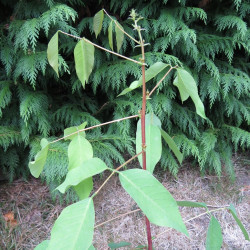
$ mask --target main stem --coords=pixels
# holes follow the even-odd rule
[[[140,40],[141,44],[141,48],[142,56],[141,60],[143,64],[142,67],[142,100],[141,119],[141,123],[142,143],[142,155],[143,169],[146,170],[146,150],[145,152],[146,146],[145,125],[145,121],[146,105],[146,99],[147,101],[146,94],[146,90],[145,71],[145,64],[144,66],[145,61],[144,42],[141,36],[140,30],[139,32]],[[148,244],[148,250],[152,250],[152,238],[151,234],[150,223],[147,217],[145,216],[146,223],[146,227]]]

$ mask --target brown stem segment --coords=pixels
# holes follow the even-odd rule
[[[141,123],[142,143],[142,157],[143,169],[146,170],[146,150],[145,152],[146,147],[146,143],[145,126],[145,122],[146,104],[147,98],[146,93],[146,89],[145,70],[145,57],[144,46],[144,42],[141,35],[140,30],[138,30],[139,35],[140,37],[141,49],[142,55],[141,62],[143,63],[142,68],[142,96],[142,102],[141,119]],[[145,216],[146,223],[146,227],[148,244],[148,250],[152,250],[152,238],[151,234],[150,223],[147,217]]]

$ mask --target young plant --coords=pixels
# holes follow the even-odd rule
[[[222,242],[222,236],[220,224],[211,213],[219,209],[209,210],[205,204],[186,201],[176,202],[172,196],[160,182],[153,176],[154,168],[161,158],[163,138],[181,164],[183,157],[171,136],[162,129],[160,119],[153,113],[146,113],[147,102],[165,78],[172,70],[176,70],[176,76],[174,82],[180,93],[181,100],[185,102],[190,96],[194,103],[197,114],[206,119],[203,105],[199,97],[197,87],[193,78],[187,70],[160,62],[156,62],[147,69],[144,47],[146,46],[142,34],[143,30],[138,23],[142,19],[133,9],[130,14],[130,18],[133,22],[133,28],[138,32],[138,40],[124,31],[123,27],[104,10],[100,10],[94,17],[94,29],[96,38],[101,31],[105,13],[110,18],[108,34],[110,49],[104,48],[84,38],[77,37],[58,30],[48,44],[48,60],[58,76],[58,38],[60,33],[79,40],[74,49],[75,66],[77,75],[84,89],[94,66],[94,54],[95,48],[101,49],[124,59],[129,60],[141,66],[142,72],[141,78],[131,83],[129,87],[123,90],[119,95],[124,95],[131,91],[142,86],[142,101],[140,113],[86,128],[87,122],[64,130],[64,136],[56,140],[50,142],[45,138],[41,140],[41,149],[37,154],[34,161],[28,163],[32,175],[37,179],[43,170],[50,145],[61,140],[69,140],[68,153],[69,162],[67,175],[63,183],[56,188],[63,194],[68,188],[73,187],[80,200],[64,209],[53,226],[50,240],[43,241],[35,249],[58,249],[62,250],[77,249],[95,249],[92,244],[95,221],[95,212],[93,199],[100,191],[114,174],[118,174],[122,186],[138,205],[140,209],[145,215],[145,220],[147,233],[148,249],[153,250],[150,223],[165,227],[171,227],[188,236],[188,232],[179,212],[178,206],[205,207],[208,211],[202,214],[211,214],[211,219],[208,230],[206,245],[207,249],[220,249]],[[101,159],[94,157],[92,146],[85,136],[85,131],[113,123],[140,117],[137,124],[136,139],[136,155],[115,169],[108,167]],[[128,36],[141,50],[141,56],[140,61],[118,54],[123,42],[124,35]],[[93,188],[93,176],[101,173],[106,170],[112,172],[97,191],[90,195]],[[167,72],[149,93],[146,87],[146,83],[163,71]],[[245,238],[250,239],[238,217],[232,204],[230,207],[222,208],[230,211],[244,234]],[[141,168],[122,170],[123,167],[138,157]],[[113,33],[113,25],[115,29],[116,48],[117,52],[114,52]]]

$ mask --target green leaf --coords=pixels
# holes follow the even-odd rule
[[[152,125],[148,125],[145,130],[146,138],[146,156],[147,170],[152,174],[156,165],[159,161],[161,157],[162,151],[161,133],[159,128],[156,126]],[[137,130],[136,135],[136,153],[140,153],[142,150],[142,141],[141,130]],[[139,155],[138,158],[139,161],[142,168],[142,155]]]
[[[87,84],[90,75],[92,71],[94,64],[94,46],[84,40],[80,40],[75,47],[74,51],[75,65],[77,75],[82,84],[83,88],[85,88],[85,81]]]
[[[92,245],[91,245],[88,250],[96,250],[94,246]]]
[[[107,245],[112,249],[116,249],[121,247],[130,246],[131,244],[132,243],[121,241],[123,242],[116,243],[112,242]]]
[[[163,130],[161,128],[161,134],[163,138],[168,145],[170,149],[171,149],[181,165],[183,158],[183,157],[182,153],[179,150],[176,144],[172,138]]]
[[[208,230],[207,234],[206,243],[206,250],[220,250],[223,242],[222,233],[221,229],[220,224],[214,216],[212,216],[210,221]]]
[[[151,66],[150,67],[145,73],[145,81],[147,82],[153,78],[168,66],[170,66],[171,65],[167,64],[161,62],[157,62]],[[132,82],[130,86],[122,91],[118,96],[124,95],[129,92],[141,86],[142,86],[142,77],[139,77],[141,78],[137,81]]]
[[[49,240],[45,240],[43,241],[38,245],[33,249],[35,250],[46,250],[47,249],[49,244]]]
[[[51,66],[55,71],[58,77],[59,77],[58,68],[58,36],[58,30],[51,39],[49,43],[48,44],[47,53],[48,61]]]
[[[80,200],[86,199],[90,194],[93,188],[93,178],[91,177],[89,178],[88,178],[78,184],[79,185],[74,186],[74,189],[78,196]]]
[[[93,29],[95,33],[96,37],[97,38],[102,28],[103,21],[104,17],[104,13],[103,10],[100,10],[100,11],[96,13],[93,19]]]
[[[182,220],[181,216],[178,209],[177,203],[171,195],[159,181],[151,174],[147,171],[139,169],[133,169],[119,172],[119,176],[121,183],[123,187],[128,193],[136,202],[143,212],[148,218],[151,222],[157,225],[162,226],[170,227],[175,229],[187,235],[188,233],[185,225]]]
[[[108,32],[108,36],[110,48],[113,50],[113,21],[111,21],[109,25]]]
[[[80,166],[73,169],[69,171],[64,182],[59,186],[56,188],[62,193],[63,193],[71,186],[75,186],[79,184],[82,181],[86,179],[102,172],[108,168],[104,162],[101,159],[97,158],[92,158],[90,159],[82,162]]]
[[[68,128],[64,130],[64,137],[66,137],[65,140],[71,140],[75,138],[76,136],[81,135],[84,137],[85,137],[85,132],[83,131],[78,133],[77,134],[76,132],[80,130],[81,130],[85,128],[87,124],[87,122],[85,122],[79,126],[75,126]],[[75,132],[76,134],[71,135],[70,134],[71,134]],[[70,135],[69,137],[68,135],[69,135]]]
[[[234,206],[232,205],[234,204],[230,204],[230,207],[228,208],[234,218],[241,230],[244,235],[245,239],[249,241],[249,237],[248,233],[240,220],[237,215],[237,213]]]
[[[49,147],[49,143],[44,137],[41,141],[40,146],[41,144],[42,149],[37,153],[35,157],[35,161],[33,161],[29,162],[29,168],[31,173],[34,177],[38,178],[43,170],[47,157]]]
[[[116,26],[115,24],[116,39],[117,47],[117,51],[118,53],[122,45],[124,39],[124,35],[123,30],[124,30],[122,26],[120,25],[118,21],[115,21]]]
[[[202,117],[202,118],[206,119],[205,111],[204,110],[204,106],[198,94],[198,89],[195,81],[191,74],[185,70],[180,68],[178,68],[177,71],[177,76],[175,79],[173,84],[179,89],[180,94],[182,102],[183,102],[188,99],[189,95],[190,96],[194,103],[196,108],[196,113]]]
[[[91,145],[88,141],[88,140],[83,137],[79,135],[78,134],[70,143],[68,149],[69,166],[69,170],[79,167],[83,162],[92,158],[93,158],[93,150]]]
[[[176,201],[178,206],[187,207],[202,207],[207,208],[207,205],[205,203],[201,202],[185,201]]]
[[[51,237],[49,245],[48,250],[53,250],[57,249],[64,250],[77,250],[75,249],[87,250],[91,246],[93,238],[95,215],[94,206],[92,198],[87,198],[87,199],[80,201],[69,206],[64,209],[56,221],[52,229],[51,233]]]

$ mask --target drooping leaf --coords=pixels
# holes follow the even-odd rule
[[[176,201],[178,206],[189,207],[202,207],[207,208],[207,205],[205,203],[201,202],[185,201]]]
[[[92,198],[87,198],[87,199],[80,201],[69,206],[64,209],[56,221],[52,229],[51,233],[51,237],[48,249],[46,250],[53,250],[57,249],[64,250],[76,250],[74,249],[88,250],[92,243],[93,237],[94,228],[95,216],[94,206]]]
[[[47,157],[49,146],[49,142],[44,138],[43,138],[40,143],[42,148],[36,155],[35,157],[35,161],[33,161],[29,162],[29,168],[31,173],[34,177],[38,178],[43,170]]]
[[[75,47],[74,51],[75,65],[77,75],[82,84],[83,88],[85,88],[85,81],[87,84],[90,75],[92,71],[94,64],[94,46],[84,40],[80,40]]]
[[[69,170],[71,170],[74,168],[80,167],[83,162],[92,158],[93,158],[93,150],[91,145],[88,141],[88,140],[83,137],[79,135],[78,134],[70,143],[68,149],[69,166]]]
[[[153,78],[168,66],[170,66],[171,65],[167,64],[161,62],[157,62],[151,66],[150,67],[145,73],[145,81],[147,82]],[[130,86],[122,91],[118,96],[124,95],[129,92],[141,86],[142,86],[142,77],[140,77],[140,79],[136,81],[132,82]]]
[[[89,178],[88,178],[79,183],[78,185],[74,186],[74,189],[78,196],[80,200],[86,199],[90,194],[93,188],[93,178],[91,177]]]
[[[115,27],[116,37],[117,51],[118,53],[122,45],[124,39],[124,35],[123,30],[124,30],[122,26],[120,25],[118,21],[114,22],[116,23]]]
[[[235,207],[234,208],[233,204],[230,204],[230,207],[228,208],[234,218],[241,230],[244,235],[245,239],[249,241],[250,240],[249,237],[248,233],[244,226],[238,217],[237,214]]]
[[[148,114],[145,119],[146,127],[145,131],[146,137],[146,154],[147,170],[152,173],[153,173],[154,169],[156,165],[159,161],[161,157],[162,151],[162,145],[160,128],[158,126],[154,125],[155,120],[152,118],[150,118],[150,114]],[[136,141],[136,153],[140,153],[142,150],[142,144],[141,123],[141,119],[140,119],[137,124]],[[142,168],[142,156],[141,154],[138,158],[139,161]],[[160,120],[159,122],[158,119],[156,124],[159,124]]]
[[[93,27],[96,37],[97,38],[102,28],[103,21],[104,17],[104,13],[103,10],[100,10],[100,11],[96,13],[93,19]]]
[[[108,36],[110,48],[113,50],[113,21],[111,21],[109,25],[108,32]]]
[[[85,128],[87,124],[87,122],[85,122],[79,126],[75,126],[68,128],[67,127],[64,131],[64,137],[66,137],[65,140],[71,140],[78,135],[83,135],[81,136],[85,137],[85,133],[84,131],[71,135],[70,134],[74,133]],[[69,134],[71,136],[68,136]]]
[[[212,216],[210,221],[208,230],[207,234],[206,243],[206,250],[220,250],[223,242],[222,232],[221,229],[220,224],[214,216]]]
[[[49,43],[48,44],[47,53],[48,61],[51,66],[55,71],[58,77],[59,77],[58,66],[58,57],[59,59],[58,52],[58,30],[51,39]]]
[[[183,222],[176,202],[172,196],[165,188],[152,174],[147,171],[139,169],[133,169],[119,172],[119,176],[121,183],[123,187],[128,193],[136,202],[143,212],[148,218],[151,222],[157,225],[162,226],[170,227],[175,229],[187,235],[188,233],[184,223]]]
[[[35,250],[47,250],[49,244],[49,240],[45,240],[43,241],[38,245],[33,249]]]
[[[127,246],[130,246],[131,244],[132,243],[122,241],[122,242],[117,243],[111,242],[107,245],[111,248],[109,249],[115,249]]]
[[[178,68],[177,71],[177,76],[175,79],[173,84],[179,89],[180,94],[182,102],[183,102],[188,99],[189,95],[190,96],[194,103],[196,108],[196,113],[202,117],[202,118],[206,119],[205,111],[204,110],[204,106],[198,94],[198,89],[195,81],[191,74],[185,70],[180,68]]]
[[[163,138],[168,145],[170,149],[171,149],[178,160],[181,165],[183,159],[183,155],[182,155],[173,139],[162,129],[161,130],[161,134]]]
[[[70,186],[75,186],[81,182],[86,179],[102,172],[108,168],[104,162],[101,159],[97,158],[92,158],[83,162],[82,161],[81,166],[71,169],[66,176],[66,178],[64,182],[59,186],[57,188],[60,192],[64,193]]]

